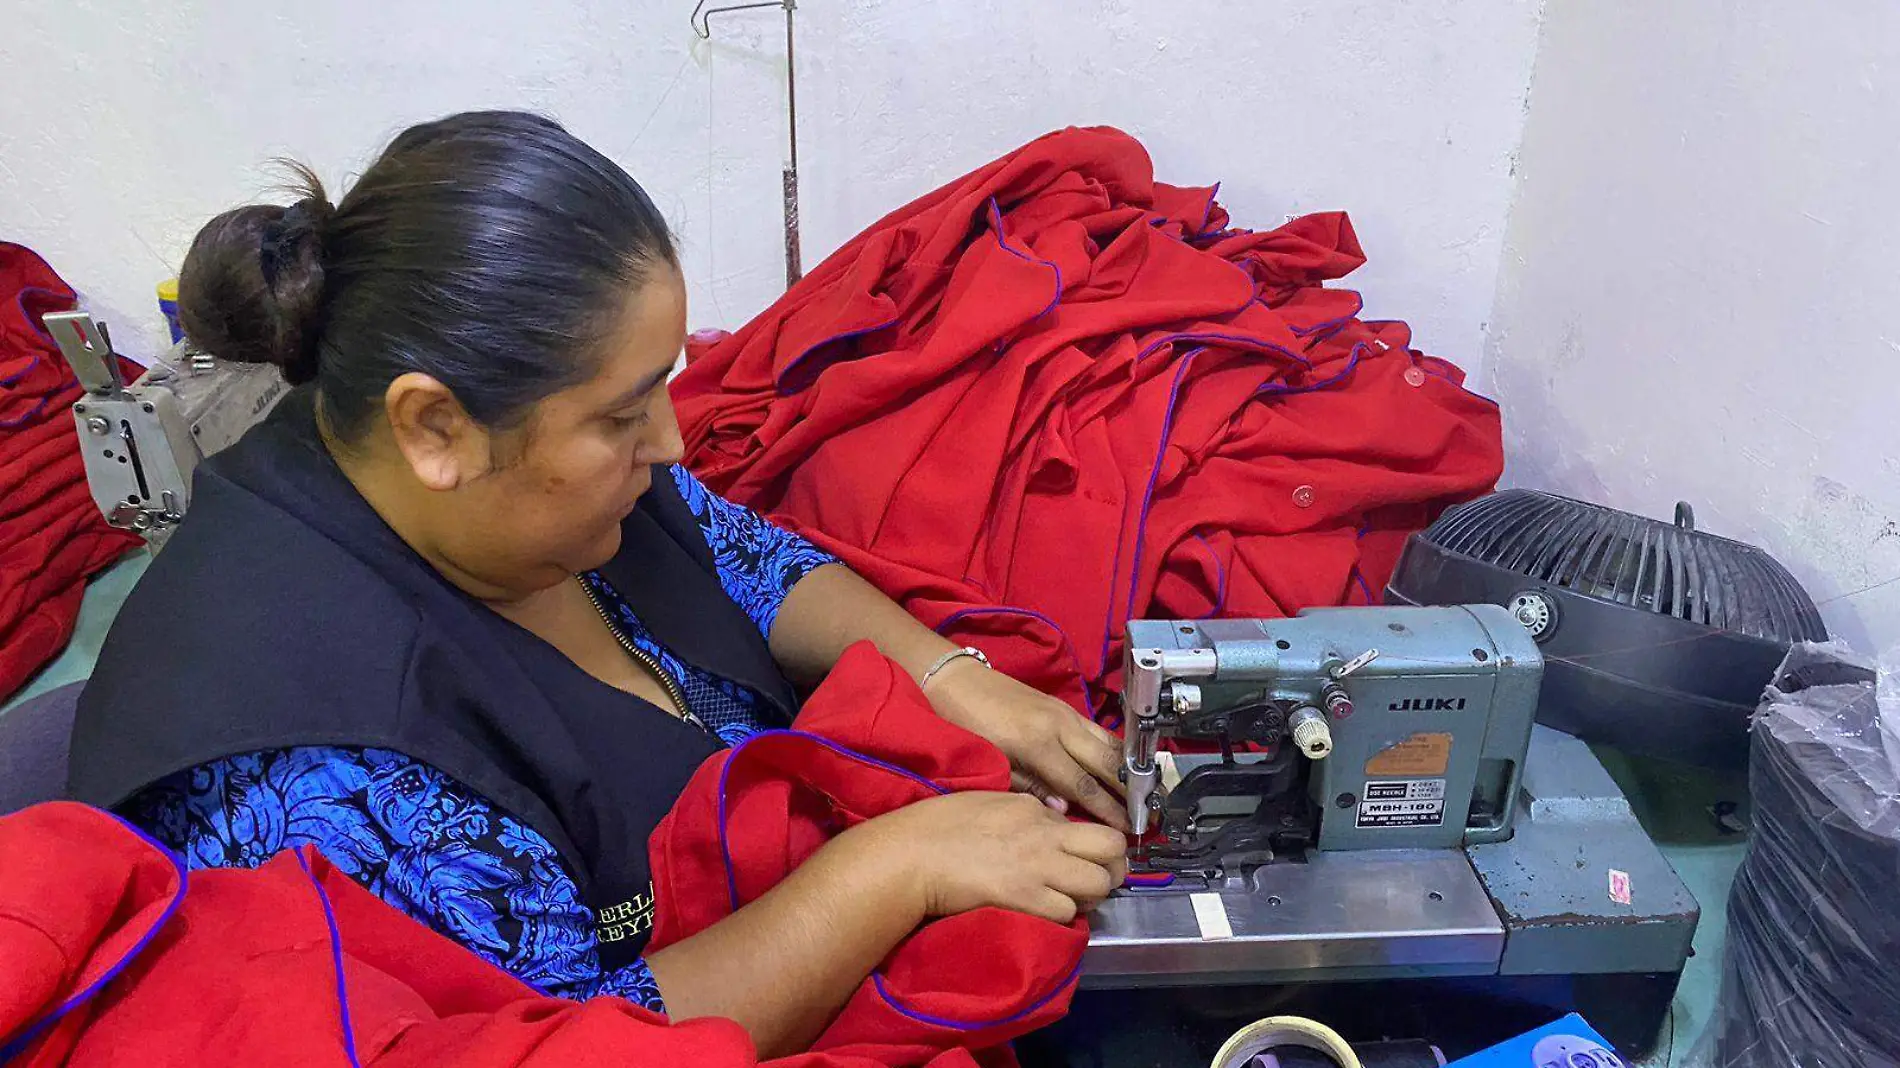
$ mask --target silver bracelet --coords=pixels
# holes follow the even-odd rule
[[[991,663],[984,653],[973,647],[963,647],[947,653],[940,657],[923,673],[918,684],[920,689],[926,688],[934,676],[956,660],[966,658],[974,659],[986,668],[992,668]]]

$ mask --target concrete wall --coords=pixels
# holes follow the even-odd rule
[[[1505,406],[1511,479],[1666,518],[1678,497],[1694,502],[1702,528],[1759,544],[1776,554],[1816,596],[1834,633],[1871,652],[1900,644],[1900,212],[1900,133],[1900,7],[1887,0],[1795,4],[1764,0],[1551,0],[1546,12],[1489,350],[1492,386]]]
[[[337,185],[402,125],[458,109],[498,105],[550,111],[645,182],[684,237],[695,324],[739,324],[774,298],[783,284],[778,182],[783,153],[782,21],[771,11],[723,16],[711,43],[697,42],[687,24],[692,0],[456,0],[166,0],[15,0],[0,17],[0,63],[8,94],[0,113],[0,236],[37,247],[121,327],[116,336],[151,346],[160,335],[151,287],[174,271],[196,227],[216,211],[256,197],[271,180],[261,161],[286,153],[309,161]],[[1224,183],[1224,199],[1242,222],[1267,226],[1294,212],[1342,206],[1353,213],[1372,262],[1358,279],[1373,314],[1410,319],[1423,346],[1477,370],[1491,301],[1542,0],[937,0],[807,0],[798,14],[806,261],[815,261],[886,210],[1036,135],[1069,123],[1116,123],[1146,140],[1166,180]]]

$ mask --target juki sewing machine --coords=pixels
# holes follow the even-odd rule
[[[1324,608],[1277,620],[1135,621],[1127,626],[1123,773],[1130,821],[1140,836],[1130,852],[1130,883],[1096,911],[1083,984],[1096,990],[1195,986],[1194,1000],[1218,986],[1383,982],[1374,989],[1414,1000],[1444,995],[1449,981],[1492,1000],[1547,1001],[1560,1012],[1577,1009],[1632,1053],[1652,1044],[1687,955],[1699,912],[1695,900],[1638,824],[1622,794],[1585,744],[1533,723],[1544,661],[1528,630],[1501,606]]]
[[[105,326],[83,311],[45,314],[43,321],[87,395],[72,407],[90,491],[109,524],[140,533],[154,552],[161,548],[189,505],[192,475],[199,462],[232,443],[267,414],[289,389],[276,368],[221,362],[184,344],[173,347],[128,388]]]

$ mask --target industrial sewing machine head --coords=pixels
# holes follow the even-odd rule
[[[128,388],[104,325],[78,311],[46,314],[43,321],[87,394],[73,408],[89,489],[109,524],[140,533],[154,551],[160,549],[189,506],[192,476],[199,462],[234,442],[269,412],[289,389],[282,376],[274,367],[228,363],[189,348],[189,342],[176,346]]]
[[[1276,860],[1301,860],[1307,850],[1452,847],[1508,837],[1541,681],[1542,657],[1527,630],[1500,606],[1317,609],[1289,619],[1129,623],[1125,682],[1124,771],[1130,820],[1140,838],[1131,859],[1133,870],[1224,878]],[[1170,738],[1181,748],[1214,749],[1215,753],[1168,753]]]
[[[1137,990],[1133,1002],[1112,1002],[1116,1021],[1173,1004],[1170,1027],[1184,1027],[1229,1002],[1257,1017],[1260,999],[1244,988],[1268,983],[1275,1006],[1412,1005],[1419,998],[1475,999],[1490,1007],[1561,1004],[1621,1030],[1618,1042],[1645,1049],[1666,1015],[1699,915],[1697,903],[1635,818],[1623,794],[1585,743],[1535,723],[1544,660],[1530,631],[1501,605],[1315,609],[1285,620],[1135,621],[1128,624],[1123,761],[1131,822],[1144,833],[1131,848],[1129,882],[1093,912],[1082,980],[1092,991]]]

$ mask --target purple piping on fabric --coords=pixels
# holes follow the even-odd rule
[[[32,317],[26,310],[26,298],[32,295],[44,295],[65,303],[70,300],[70,296],[42,287],[23,287],[16,295],[15,302],[20,317],[36,334],[50,342],[55,341],[52,334],[44,327],[43,322]],[[14,376],[0,381],[0,388],[13,386],[38,367],[43,356],[36,352],[24,369]]]
[[[991,196],[989,203],[992,229],[1001,248],[1022,260],[1050,268],[1055,274],[1055,291],[1049,303],[1031,322],[1041,319],[1055,309],[1060,302],[1064,288],[1062,272],[1057,264],[1034,256],[1024,251],[1011,247],[1005,234],[1002,215],[997,200]]]
[[[1192,538],[1201,544],[1215,564],[1217,575],[1217,604],[1209,615],[1218,617],[1224,609],[1227,596],[1227,573],[1218,555],[1210,543],[1199,534],[1192,534]]]
[[[5,1063],[21,1053],[56,1023],[82,1004],[99,994],[103,988],[119,976],[150,944],[182,905],[188,888],[189,875],[180,858],[136,827],[114,815],[115,820],[173,864],[178,877],[178,888],[158,918],[125,955],[92,983],[30,1026],[17,1037],[0,1047],[0,1065]]]
[[[1079,960],[1066,977],[1051,991],[1016,1013],[992,1020],[973,1022],[952,1020],[915,1011],[898,1002],[886,989],[882,975],[874,973],[872,977],[875,990],[883,1001],[897,1013],[918,1022],[957,1031],[974,1031],[1014,1023],[1033,1015],[1069,989],[1079,978],[1081,964]]]
[[[21,381],[38,367],[42,358],[40,354],[35,353],[22,370],[10,377],[0,380],[0,388],[9,388]]]
[[[55,298],[61,302],[71,302],[75,299],[67,294],[41,287],[25,287],[19,291],[16,301],[23,318],[34,332],[49,341],[54,341],[53,335],[44,326],[42,321],[35,320],[26,313],[25,301],[28,295],[42,295]]]
[[[1250,295],[1239,307],[1221,314],[1236,315],[1248,305],[1257,301],[1265,305],[1254,293],[1257,289],[1258,282],[1249,271],[1233,261],[1218,257],[1218,262],[1241,274],[1247,285]],[[1180,243],[1201,252],[1207,251],[1203,246],[1234,231],[1203,232],[1179,235],[1175,239]],[[1151,226],[1158,228],[1169,222],[1165,217],[1156,216],[1149,220]],[[1207,209],[1211,212],[1212,198]]]
[[[1172,873],[1150,873],[1148,874],[1130,874],[1126,876],[1124,884],[1128,889],[1137,890],[1162,889],[1171,886],[1176,880],[1176,876]]]
[[[1041,622],[1056,632],[1068,652],[1084,691],[1085,701],[1090,709],[1094,708],[1094,693],[1076,647],[1064,630],[1049,617],[1036,611],[1008,606],[993,606],[963,609],[953,613],[937,625],[935,630],[940,635],[955,623],[967,617],[998,614],[1023,616]]]
[[[354,1035],[346,982],[341,935],[330,900],[304,858],[301,849],[295,849],[293,854],[316,893],[329,931],[336,981],[337,995],[345,1053],[352,1068],[361,1068]]]
[[[1375,605],[1379,603],[1356,563],[1352,567],[1352,577],[1357,583],[1366,600],[1367,605]]]
[[[1197,348],[1183,355],[1179,361],[1170,389],[1151,474],[1144,491],[1135,529],[1135,550],[1131,567],[1123,619],[1135,619],[1134,602],[1139,579],[1143,548],[1143,534],[1166,451],[1173,419],[1185,376],[1194,361],[1205,349]],[[1104,671],[1107,665],[1108,638],[1106,634],[1100,660]],[[1115,566],[1119,569],[1119,547]]]
[[[1295,335],[1303,337],[1336,330],[1355,319],[1364,309],[1364,300],[1362,294],[1354,293],[1356,307],[1349,313],[1341,317],[1303,328],[1289,327]]]
[[[787,390],[785,384],[787,379],[810,357],[816,352],[831,344],[886,329],[901,322],[903,316],[899,314],[887,321],[835,334],[808,347],[789,363],[774,379],[774,387],[780,396],[787,396],[797,390]]]
[[[1490,405],[1495,408],[1500,407],[1497,401],[1485,395],[1470,389],[1444,372],[1436,370],[1426,365],[1415,356],[1412,363],[1424,373],[1451,383],[1465,393]]]
[[[1229,238],[1254,235],[1256,231],[1242,227],[1230,227],[1220,230],[1196,235],[1193,241],[1197,249]]]
[[[736,878],[726,826],[728,815],[728,783],[732,766],[746,748],[763,739],[778,737],[801,738],[815,743],[839,755],[862,764],[897,775],[927,788],[940,795],[946,795],[951,792],[948,788],[900,767],[848,749],[818,735],[796,730],[773,730],[754,735],[733,747],[720,771],[717,808],[718,832],[731,909],[741,908],[736,887]]]
[[[1311,370],[1312,364],[1307,358],[1283,346],[1256,338],[1220,333],[1197,333],[1168,334],[1152,342],[1137,353],[1134,359],[1137,363],[1165,345],[1183,341],[1207,344],[1224,343],[1245,349],[1261,350],[1282,355],[1297,362]]]
[[[37,421],[46,408],[48,401],[46,397],[41,397],[37,403],[26,414],[16,417],[0,418],[0,429],[14,429],[32,422]]]
[[[1357,582],[1366,600],[1367,605],[1375,605],[1380,603],[1379,599],[1375,597],[1369,585],[1366,581],[1356,561],[1351,570],[1353,579]],[[1358,527],[1354,534],[1356,542],[1364,537],[1370,530],[1371,521],[1369,519]]]
[[[1222,184],[1217,181],[1215,185],[1211,187],[1204,206],[1202,223],[1197,227],[1197,232],[1190,240],[1199,239],[1207,235],[1211,219],[1212,210],[1215,205],[1218,194]]]
[[[1341,371],[1329,378],[1302,386],[1287,386],[1277,383],[1269,383],[1258,388],[1255,394],[1284,395],[1294,395],[1317,391],[1337,384],[1346,378],[1353,372],[1363,353],[1368,347],[1364,342],[1354,344],[1347,363]]]

